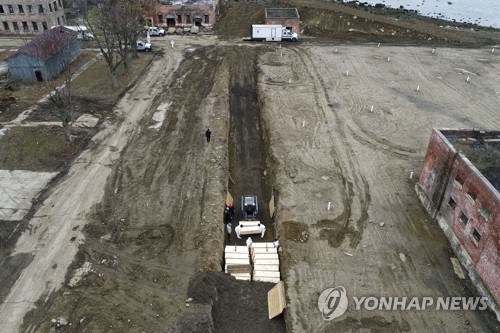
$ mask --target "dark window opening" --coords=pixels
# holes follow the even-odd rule
[[[48,30],[47,22],[42,22],[43,30]]]
[[[186,17],[186,23],[190,24],[191,22],[191,18],[189,14],[187,14]]]
[[[43,5],[40,4],[38,7],[38,10],[39,14],[43,14],[44,12]]]
[[[168,18],[167,16],[167,26],[171,27],[175,27],[175,19],[173,18]]]
[[[34,22],[33,20],[32,24],[33,28],[33,31],[38,31],[38,27],[37,22]]]
[[[158,14],[158,21],[159,23],[163,23],[163,15],[162,14]]]
[[[451,208],[454,209],[456,208],[457,204],[454,200],[454,199],[450,197],[449,201],[448,203]]]
[[[457,183],[459,183],[462,187],[464,183],[464,181],[461,177],[457,175],[455,179]]]
[[[469,190],[467,194],[472,201],[475,201],[477,198],[476,194]]]
[[[8,5],[8,7],[9,13],[13,14],[14,12],[13,5]]]
[[[10,30],[8,22],[3,22],[3,26],[5,31],[9,31]]]
[[[52,4],[49,3],[48,6],[49,4],[49,12],[52,12]]]
[[[42,82],[43,82],[43,78],[42,74],[40,70],[36,70],[35,73],[35,74],[37,81]]]
[[[182,15],[178,14],[177,17],[177,19],[178,23],[182,23]]]
[[[5,12],[3,6],[4,5],[0,5],[0,14],[4,14]]]
[[[12,22],[13,28],[15,31],[18,31],[19,29],[18,23],[16,22]]]
[[[472,235],[476,242],[479,243],[481,238],[481,236],[477,230],[475,229],[473,229],[473,231]]]
[[[479,210],[479,211],[481,215],[486,221],[488,220],[490,216],[490,212],[487,208],[483,207],[482,206]]]
[[[20,13],[24,13],[24,10],[23,5],[18,5],[19,14]]]
[[[32,5],[28,5],[28,12],[29,14],[33,14],[33,6]]]
[[[29,32],[28,23],[26,22],[22,22],[23,31],[25,32]]]
[[[62,4],[61,0],[58,0],[59,6],[62,7]]]
[[[53,2],[54,11],[57,11],[58,9],[56,1]]]
[[[57,21],[58,25],[61,25],[60,19],[58,16]]]
[[[209,16],[210,15],[206,14],[204,16],[204,22],[205,24],[209,24]]]
[[[468,217],[462,212],[461,211],[459,216],[460,220],[465,224],[463,225],[466,225],[468,221]]]

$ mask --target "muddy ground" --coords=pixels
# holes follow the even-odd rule
[[[267,332],[400,331],[495,332],[500,328],[490,312],[468,311],[451,312],[351,311],[337,321],[323,322],[316,300],[323,289],[343,284],[352,296],[478,296],[470,281],[457,278],[448,259],[454,255],[438,225],[426,214],[414,193],[410,172],[418,173],[432,126],[498,128],[498,54],[489,52],[497,35],[487,32],[480,38],[470,38],[470,31],[428,30],[429,21],[413,24],[415,32],[398,40],[390,29],[407,29],[382,17],[338,5],[309,2],[301,7],[303,23],[310,35],[297,44],[242,44],[226,33],[221,40],[211,36],[167,37],[154,40],[166,48],[164,56],[153,63],[150,71],[115,107],[116,123],[106,122],[66,175],[54,183],[35,210],[25,230],[2,250],[2,277],[0,319],[6,331],[127,332]],[[227,189],[236,198],[250,191],[260,196],[262,220],[269,226],[265,241],[279,235],[283,248],[282,276],[286,284],[287,306],[284,316],[268,321],[266,295],[272,284],[239,282],[222,274],[222,251],[225,244],[222,214]],[[215,31],[244,26],[240,15],[253,5],[232,3]],[[356,16],[370,33],[334,29],[335,16]],[[266,205],[273,190],[277,200],[276,219],[270,219]],[[163,108],[167,110],[160,130],[153,129],[153,114]],[[383,41],[429,45],[424,47],[375,46]],[[316,23],[306,15],[315,11],[327,16]],[[205,141],[204,133],[208,126],[213,134],[210,144]],[[472,48],[444,48],[461,42]],[[170,39],[175,39],[175,49],[168,49]]]

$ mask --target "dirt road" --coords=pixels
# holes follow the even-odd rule
[[[3,290],[10,289],[0,308],[0,321],[5,332],[16,332],[22,323],[25,313],[33,308],[38,299],[48,300],[56,296],[52,293],[57,290],[64,281],[67,269],[74,259],[80,244],[84,242],[85,236],[82,232],[88,214],[96,204],[102,200],[107,179],[111,173],[113,165],[119,158],[121,153],[134,133],[139,130],[139,122],[153,101],[153,97],[160,91],[161,87],[158,83],[168,79],[161,76],[160,68],[174,69],[180,60],[180,56],[157,61],[154,65],[147,81],[124,98],[119,107],[122,111],[120,114],[127,119],[116,126],[108,126],[93,139],[96,148],[84,151],[68,173],[67,177],[61,180],[50,192],[47,199],[38,208],[30,223],[29,229],[24,232],[18,241],[8,266],[15,267],[18,263],[22,267],[26,266],[19,275],[11,275],[3,281]]]

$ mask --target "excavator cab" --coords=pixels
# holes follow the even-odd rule
[[[257,196],[247,195],[241,197],[241,213],[242,211],[243,220],[255,220],[257,219],[258,209],[258,203]]]

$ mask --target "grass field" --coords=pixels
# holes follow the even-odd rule
[[[10,127],[3,130],[4,135],[0,137],[0,169],[14,170],[49,171],[58,171],[72,160],[84,146],[87,138],[95,133],[95,129],[82,129],[71,131],[76,139],[71,143],[66,140],[61,127],[40,125],[35,127]],[[143,73],[154,58],[154,53],[141,53],[138,58],[132,58],[127,73],[121,67],[117,74],[118,85],[114,90],[111,86],[111,81],[104,61],[98,60],[73,81],[73,94],[104,104],[113,105],[120,96],[129,88],[131,83]],[[17,102],[11,107],[0,114],[0,122],[7,122],[16,118],[18,114],[26,109],[42,97],[49,93],[54,84],[45,82],[41,83],[18,83],[14,92]],[[88,62],[96,53],[84,52],[77,61],[80,66]],[[54,82],[62,82],[63,78],[61,74]],[[82,109],[80,113],[85,112],[85,105],[79,105]],[[41,106],[42,111],[50,108]],[[102,113],[112,112],[111,108]]]

